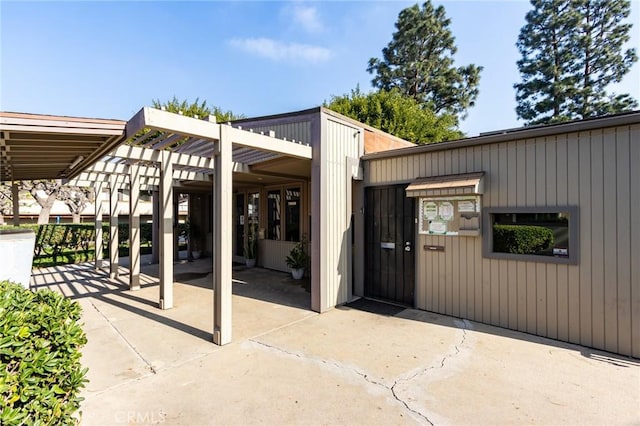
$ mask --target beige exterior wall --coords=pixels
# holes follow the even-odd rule
[[[317,295],[312,296],[312,306],[314,310],[323,311],[350,300],[352,288],[351,227],[353,174],[357,174],[358,162],[364,151],[362,129],[346,121],[323,112],[321,116],[321,143],[314,150],[312,172],[312,257],[312,287],[320,290]]]
[[[240,127],[244,130],[252,130],[256,133],[263,133],[266,135],[271,131],[275,131],[275,137],[279,139],[285,139],[290,141],[294,140],[306,144],[312,144],[311,131],[311,117],[293,117],[289,120],[278,120],[283,122],[268,123],[263,122],[239,123],[233,127]]]
[[[482,253],[482,237],[436,236],[419,235],[416,258],[416,307],[423,309],[633,356],[640,357],[640,124],[614,127],[421,153],[399,157],[372,159],[365,162],[365,185],[380,185],[412,181],[417,177],[486,171],[482,207],[522,207],[577,206],[579,210],[579,264],[572,265],[483,258]],[[422,249],[425,244],[445,246],[445,252],[428,252]]]
[[[285,262],[286,257],[297,243],[297,242],[269,240],[259,240],[258,264],[265,268],[286,272],[290,271]]]

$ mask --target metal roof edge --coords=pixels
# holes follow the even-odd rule
[[[239,124],[247,122],[251,122],[262,121],[293,117],[297,116],[310,115],[321,111],[321,107],[314,107],[308,109],[285,113],[274,114],[270,115],[260,116],[245,118],[234,120],[231,121],[231,124]]]
[[[386,158],[459,148],[531,138],[577,132],[602,128],[606,128],[640,123],[640,110],[613,115],[590,118],[576,121],[531,127],[527,127],[486,135],[411,147],[401,148],[364,155],[362,160],[369,160]]]
[[[31,113],[8,111],[0,111],[0,117],[13,118],[21,118],[38,119],[54,121],[79,122],[88,123],[123,125],[128,121],[124,120],[114,119],[96,118],[72,116],[45,114]]]

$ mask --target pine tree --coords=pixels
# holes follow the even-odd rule
[[[579,25],[579,16],[573,7],[573,0],[531,0],[534,9],[526,14],[526,25],[522,28],[516,44],[523,58],[516,62],[523,78],[523,83],[515,84],[518,117],[526,120],[528,125],[543,122],[566,121],[573,118],[566,109],[577,83],[572,40],[568,35]]]
[[[626,0],[579,0],[576,5],[582,19],[577,39],[578,48],[580,53],[579,62],[581,69],[581,81],[573,101],[573,112],[583,118],[608,114],[633,109],[639,104],[628,94],[607,94],[606,89],[612,83],[619,83],[637,59],[635,49],[623,50],[624,44],[630,40],[629,33],[633,24],[623,22],[630,15],[630,2]]]
[[[450,21],[446,16],[444,7],[439,6],[435,9],[429,0],[420,8],[417,4],[401,11],[395,26],[397,31],[393,33],[391,42],[382,51],[384,59],[370,58],[367,71],[376,75],[372,81],[373,86],[385,90],[397,89],[404,95],[412,97],[424,108],[428,108],[438,114],[442,112],[464,116],[468,108],[473,106],[478,94],[478,85],[482,68],[472,64],[455,68],[453,56],[457,50],[454,37],[449,29]]]
[[[629,2],[625,0],[530,0],[533,8],[526,16],[527,23],[522,27],[517,44],[522,57],[517,63],[523,82],[515,84],[518,117],[526,120],[527,124],[549,123],[583,118],[628,110],[638,104],[628,95],[608,95],[606,89],[609,84],[620,81],[636,59],[634,48],[622,52],[623,45],[628,41],[631,25],[621,23],[629,14]]]

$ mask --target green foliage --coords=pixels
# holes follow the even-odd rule
[[[29,224],[21,225],[21,229],[32,229],[36,235],[34,251],[33,267],[42,267],[87,262],[95,259],[95,230],[93,224],[49,224],[43,225]],[[118,223],[119,256],[129,256],[129,227],[127,223]],[[152,223],[140,223],[141,254],[149,254],[152,240]],[[109,237],[110,229],[109,224],[103,224],[103,238],[104,256],[108,258],[109,248]],[[179,224],[178,232],[184,231],[184,224]],[[0,229],[13,229],[13,226],[0,226]]]
[[[246,246],[244,248],[244,257],[247,259],[255,259],[257,258],[258,246],[258,240],[253,235],[249,235]]]
[[[555,240],[553,231],[548,228],[540,226],[514,225],[501,225],[495,224],[493,227],[493,252],[521,254],[539,254],[552,248]]]
[[[206,101],[200,102],[199,97],[193,102],[186,100],[178,100],[175,96],[167,101],[163,102],[158,99],[152,100],[152,107],[170,112],[181,114],[187,117],[202,119],[206,119],[211,115],[215,116],[217,122],[222,123],[239,119],[245,116],[236,114],[231,111],[225,111],[216,106],[209,107]],[[148,144],[153,144],[155,139],[166,135],[162,132],[144,128],[138,132],[125,143],[132,145],[140,146]],[[165,147],[165,149],[170,149],[175,148],[185,143],[190,138],[186,136],[175,140],[171,145]]]
[[[194,102],[190,102],[186,99],[181,101],[174,96],[170,101],[162,102],[158,99],[152,100],[152,107],[159,109],[164,109],[169,112],[176,113],[181,113],[185,116],[203,119],[213,114],[216,118],[217,122],[222,123],[238,119],[245,118],[244,116],[235,114],[231,111],[225,111],[216,106],[211,107],[207,106],[206,100],[200,102],[198,97]]]
[[[55,257],[53,256],[42,255],[36,258],[34,256],[32,267],[35,268],[41,268],[60,265],[88,262],[95,260],[95,249],[92,249],[85,251],[64,250],[58,253]]]
[[[450,19],[446,17],[444,6],[433,7],[432,2],[428,0],[420,8],[418,4],[402,10],[395,24],[397,31],[393,33],[391,42],[382,51],[384,59],[374,58],[369,59],[367,71],[375,75],[372,84],[378,88],[388,90],[396,88],[404,95],[412,97],[424,108],[439,114],[443,112],[465,116],[467,109],[473,106],[479,92],[478,87],[482,68],[472,64],[458,67],[454,66],[454,55],[457,50],[454,37],[449,29]]]
[[[308,254],[305,252],[304,243],[306,242],[302,241],[297,243],[287,256],[286,255],[285,261],[288,266],[293,269],[301,269],[306,268],[309,258]]]
[[[533,8],[526,14],[526,23],[521,29],[517,44],[522,57],[517,63],[523,81],[515,85],[518,117],[526,120],[528,124],[550,123],[585,118],[630,110],[637,107],[637,101],[627,94],[607,94],[609,84],[620,82],[637,59],[635,49],[622,49],[629,40],[630,23],[622,23],[630,14],[630,2],[626,0],[530,0]]]
[[[425,144],[463,138],[463,133],[456,129],[457,118],[453,115],[445,113],[438,115],[429,109],[421,107],[415,99],[402,95],[398,89],[382,90],[363,94],[358,87],[349,94],[341,96],[333,96],[329,103],[324,102],[326,107],[339,113],[408,141],[420,144]]]
[[[80,348],[86,343],[86,337],[79,323],[81,312],[80,305],[50,290],[32,292],[7,281],[1,281],[0,289],[0,424],[7,425],[29,424],[58,425],[78,424],[73,414],[78,410],[83,399],[79,395],[87,380],[85,376],[88,369],[82,369]]]
[[[95,232],[94,225],[84,224],[48,224],[44,225],[27,226],[34,227],[34,232],[36,232],[36,239],[34,257],[44,256],[53,256],[54,260],[61,252],[67,250],[82,251],[87,252],[93,244],[95,236]]]

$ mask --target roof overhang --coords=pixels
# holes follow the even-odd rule
[[[410,184],[406,189],[406,195],[409,197],[444,197],[474,195],[481,195],[483,191],[483,182],[484,172],[479,172],[475,173],[448,175],[420,178]]]
[[[124,137],[125,121],[6,112],[0,112],[0,181],[47,179],[62,179],[72,177],[81,172],[83,168],[114,147],[120,144]]]
[[[290,179],[295,172],[288,167],[292,174],[275,173],[269,169],[281,162],[300,161],[307,166],[301,169],[310,169],[312,150],[310,145],[275,138],[273,134],[256,133],[216,122],[212,116],[202,120],[146,107],[127,121],[4,112],[0,112],[0,181],[47,179],[62,179],[73,184],[86,185],[104,179],[111,174],[129,174],[129,166],[141,165],[149,186],[155,185],[158,178],[158,165],[161,151],[170,150],[170,160],[174,165],[174,181],[209,181],[213,171],[213,158],[218,150],[223,126],[226,142],[232,144],[233,169],[235,173],[243,173],[247,176],[263,172],[265,181],[275,182]],[[300,173],[301,180],[308,177]]]

